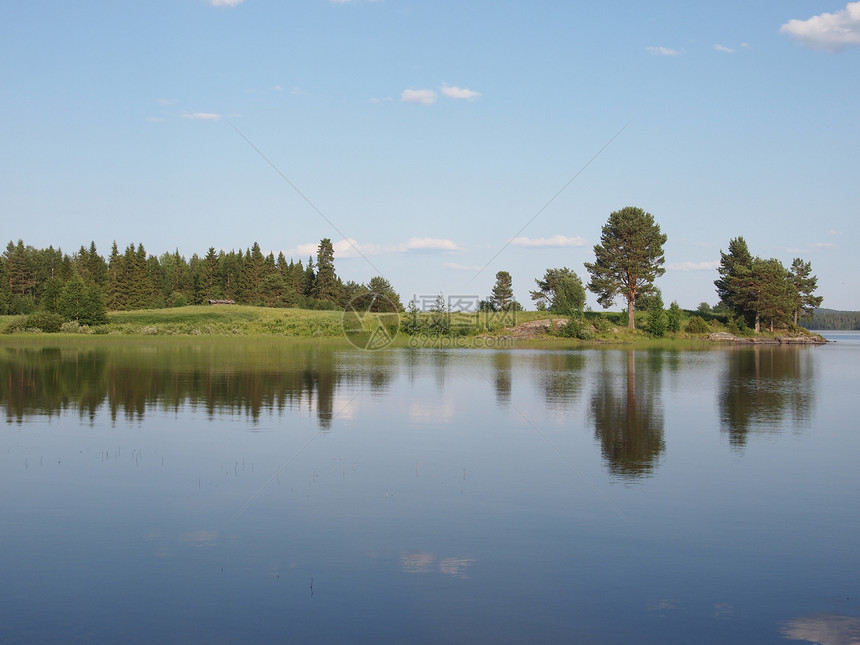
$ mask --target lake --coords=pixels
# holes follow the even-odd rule
[[[834,343],[816,347],[703,347],[696,349],[469,350],[392,348],[373,352],[293,341],[142,341],[0,345],[0,403],[4,418],[0,456],[0,638],[3,643],[305,643],[860,643],[860,441],[856,407],[860,391],[860,333],[831,333]]]

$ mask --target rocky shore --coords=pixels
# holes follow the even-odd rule
[[[824,344],[829,342],[822,337],[817,335],[807,335],[776,337],[739,337],[726,332],[717,332],[709,335],[707,340],[714,341],[744,344],[773,345],[794,344]]]

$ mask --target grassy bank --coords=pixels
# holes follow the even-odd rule
[[[45,334],[27,326],[25,317],[0,316],[0,330],[7,331],[6,340],[11,338],[104,336],[111,337],[282,337],[312,339],[343,339],[343,312],[295,309],[281,309],[246,306],[188,306],[175,308],[111,312],[108,324],[95,327],[80,326],[75,323],[64,323],[59,334]],[[517,344],[563,346],[577,345],[583,342],[620,344],[663,343],[704,339],[712,332],[738,332],[727,326],[724,318],[715,314],[701,316],[698,312],[682,311],[681,330],[658,339],[652,338],[645,332],[647,313],[636,313],[637,330],[626,328],[626,312],[587,312],[583,317],[581,338],[564,338],[562,334],[538,326],[529,331],[528,324],[552,318],[558,321],[559,317],[543,312],[532,311],[500,314],[466,314],[452,313],[441,325],[439,315],[422,313],[413,318],[401,313],[396,345],[407,345],[417,337],[422,339],[421,346],[445,345],[439,338],[506,339]],[[765,332],[760,336],[787,335],[786,329],[772,334]],[[374,318],[366,319],[367,329]],[[484,346],[494,346],[485,341]]]

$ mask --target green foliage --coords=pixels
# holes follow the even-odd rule
[[[444,297],[440,292],[430,309],[431,318],[429,328],[431,332],[438,334],[449,334],[451,327],[451,317],[445,301]]]
[[[698,305],[697,310],[700,314],[705,314],[703,315],[711,314],[713,310],[707,302],[703,301]]]
[[[700,316],[692,316],[687,322],[685,326],[685,332],[692,334],[700,334],[709,333],[710,329],[706,321]]]
[[[679,332],[681,328],[681,319],[682,313],[677,301],[673,301],[670,305],[667,315],[667,320],[666,322],[668,331],[675,333]]]
[[[661,232],[652,215],[637,207],[628,207],[611,213],[608,222],[602,228],[601,243],[594,246],[595,262],[584,264],[592,278],[587,288],[598,296],[598,302],[605,308],[610,307],[618,294],[626,297],[628,308],[628,327],[635,328],[634,305],[638,293],[652,291],[654,281],[665,272],[663,247],[668,237]]]
[[[814,311],[812,315],[806,322],[807,329],[828,330],[860,330],[860,311],[841,311],[829,309],[819,309]]]
[[[499,271],[496,275],[496,282],[492,290],[492,302],[496,309],[500,311],[505,311],[509,309],[513,301],[512,279],[510,273],[506,271]]]
[[[668,327],[668,321],[661,295],[658,290],[650,300],[647,314],[647,332],[654,337],[663,337]]]
[[[37,310],[27,316],[24,323],[24,327],[28,329],[37,329],[45,333],[58,333],[64,321],[62,317],[55,313],[42,310]]]
[[[582,315],[577,316],[571,316],[568,320],[558,331],[558,335],[568,338],[574,338],[580,340],[591,340],[594,336],[594,331],[590,323]]]
[[[374,312],[399,312],[404,310],[399,294],[393,288],[389,281],[381,276],[374,276],[369,281],[365,287],[366,291],[377,296],[373,301],[370,310]]]
[[[334,267],[334,251],[332,243],[329,238],[323,238],[318,246],[317,261],[317,272],[313,284],[311,295],[318,300],[337,302],[339,298],[339,294],[338,283]]]
[[[747,325],[743,317],[741,317],[734,315],[729,315],[727,322],[727,328],[729,332],[737,336],[748,336],[752,334],[752,330]]]
[[[795,326],[802,320],[810,318],[815,309],[821,306],[824,297],[812,295],[817,287],[817,277],[811,274],[811,262],[806,262],[799,258],[795,258],[789,271],[789,275],[793,288],[792,294],[793,306],[793,322]]]
[[[535,279],[538,289],[530,292],[532,300],[536,302],[538,310],[547,310],[562,315],[572,316],[581,313],[585,304],[586,296],[582,281],[576,273],[567,267],[546,269],[543,279]]]
[[[107,320],[105,302],[100,288],[96,284],[86,285],[81,277],[75,274],[66,285],[58,299],[57,312],[63,320],[74,320],[80,324],[93,325],[105,324]]]
[[[718,271],[720,277],[715,283],[721,303],[730,309],[736,318],[744,318],[746,325],[754,325],[755,333],[759,332],[762,324],[767,325],[772,332],[776,326],[786,327],[790,324],[796,325],[800,318],[807,316],[822,302],[821,297],[812,295],[817,287],[817,278],[811,274],[811,263],[795,257],[790,270],[786,270],[779,260],[752,257],[743,238],[734,238],[729,245],[729,253],[721,253],[721,262]]]

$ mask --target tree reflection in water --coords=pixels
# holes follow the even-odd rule
[[[652,474],[660,454],[664,451],[664,420],[660,397],[662,362],[660,352],[636,353],[631,349],[626,352],[623,374],[612,362],[619,354],[607,352],[602,355],[603,364],[591,395],[589,417],[594,426],[595,437],[600,443],[603,457],[607,462],[612,474],[625,479],[634,479]]]
[[[35,414],[52,416],[69,409],[78,410],[82,418],[94,420],[99,409],[107,407],[114,422],[120,416],[130,420],[142,418],[148,409],[178,410],[186,405],[203,406],[211,417],[218,413],[245,414],[256,421],[263,411],[281,411],[287,408],[304,408],[315,411],[321,429],[327,429],[337,412],[334,408],[337,389],[345,385],[369,385],[372,392],[386,391],[392,375],[387,365],[375,365],[369,370],[338,369],[334,352],[304,347],[275,346],[268,344],[205,343],[201,345],[124,346],[109,348],[3,348],[0,357],[0,403],[6,411],[7,420],[20,422],[27,416]]]
[[[814,403],[814,378],[812,357],[807,348],[763,346],[726,352],[727,364],[720,381],[719,401],[720,419],[723,431],[728,432],[731,445],[741,448],[745,445],[749,431],[774,432],[783,427],[783,422],[788,416],[796,423],[808,422]]]

